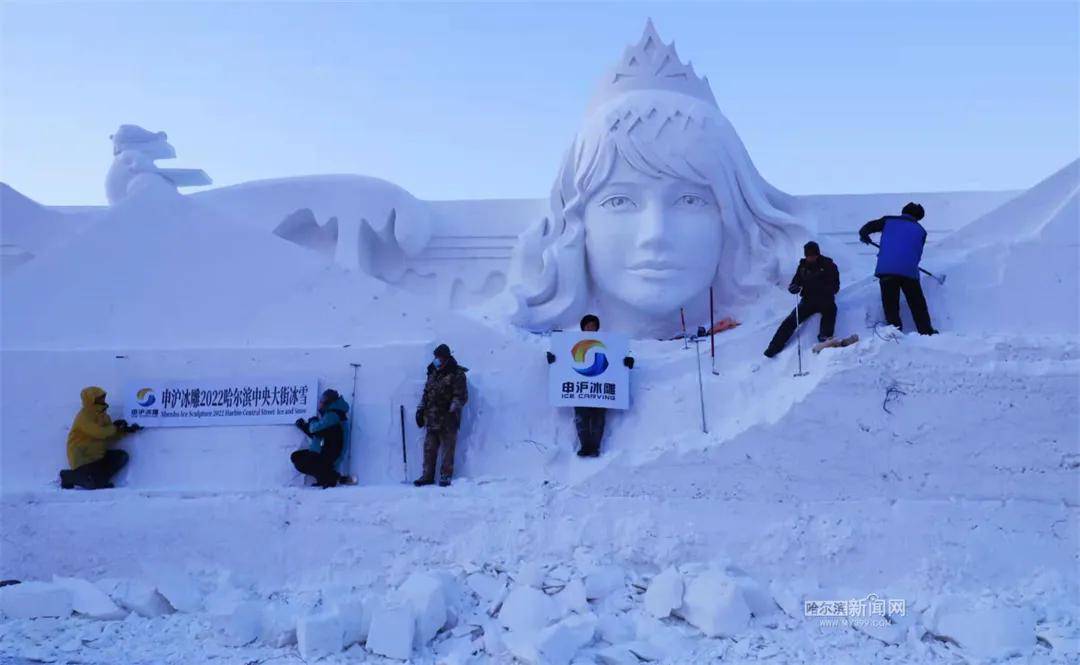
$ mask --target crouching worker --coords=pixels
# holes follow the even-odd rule
[[[140,425],[130,425],[122,419],[112,421],[107,413],[106,391],[98,387],[87,387],[80,392],[82,407],[74,419],[67,440],[67,453],[70,469],[59,472],[62,489],[71,489],[77,486],[87,489],[113,488],[111,478],[125,466],[129,458],[127,451],[110,448],[126,434],[141,430]]]
[[[324,488],[334,487],[339,484],[348,484],[349,477],[341,474],[339,466],[345,458],[344,453],[348,444],[347,414],[349,406],[336,390],[328,389],[322,393],[318,406],[318,416],[308,420],[298,419],[294,424],[311,439],[310,448],[293,452],[291,458],[294,467],[300,472],[314,477],[317,486]]]
[[[838,269],[830,257],[821,255],[818,244],[812,241],[804,244],[804,258],[800,261],[788,288],[791,294],[802,294],[797,306],[780,325],[764,353],[766,357],[772,358],[782,350],[799,324],[805,322],[810,316],[820,313],[818,341],[824,342],[833,336],[837,315],[835,297],[840,288],[840,278]]]
[[[460,427],[462,410],[468,400],[468,391],[466,375],[467,369],[459,365],[446,344],[440,344],[434,351],[434,358],[427,368],[427,377],[421,402],[416,411],[417,427],[426,428],[423,456],[423,475],[413,482],[418,487],[435,483],[435,467],[440,446],[443,454],[438,485],[444,487],[451,485],[454,469],[454,460],[458,431]]]
[[[574,407],[574,420],[580,445],[576,454],[580,457],[598,457],[606,423],[606,409],[591,407]],[[598,332],[600,327],[600,321],[598,317],[592,314],[587,314],[581,320],[580,327],[583,332]],[[631,370],[634,366],[634,359],[628,356],[623,359],[624,366]],[[557,358],[550,350],[547,354],[548,365],[554,363]]]

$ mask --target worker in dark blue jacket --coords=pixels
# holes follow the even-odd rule
[[[871,244],[870,233],[881,233],[880,246],[875,273],[878,278],[886,322],[902,330],[899,303],[900,292],[903,291],[919,334],[930,335],[938,333],[932,326],[927,304],[919,281],[919,265],[927,236],[927,232],[919,222],[924,216],[924,208],[919,204],[910,202],[903,207],[901,216],[887,216],[867,222],[859,231],[860,240],[866,244]]]

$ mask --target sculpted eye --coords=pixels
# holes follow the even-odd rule
[[[624,195],[613,195],[603,200],[600,204],[601,207],[611,210],[617,211],[628,210],[636,207],[636,205],[632,199]]]
[[[685,194],[677,198],[676,205],[697,208],[708,206],[709,202],[704,197],[693,194]]]

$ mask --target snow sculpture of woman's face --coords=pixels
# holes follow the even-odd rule
[[[640,41],[629,48],[595,95],[583,124],[563,160],[550,197],[550,214],[519,237],[509,277],[514,323],[536,332],[570,326],[587,311],[599,314],[607,329],[642,337],[674,335],[680,324],[680,310],[684,310],[691,328],[708,320],[710,285],[722,315],[780,282],[779,264],[796,258],[809,226],[796,200],[771,186],[757,172],[733,127],[719,110],[708,83],[680,61],[672,45],[664,45],[649,22]]]
[[[641,173],[620,157],[605,183],[594,192],[584,206],[583,215],[588,274],[599,301],[616,301],[627,307],[655,315],[662,315],[707,289],[717,272],[722,242],[720,209],[710,188],[690,181],[665,175],[653,176]]]

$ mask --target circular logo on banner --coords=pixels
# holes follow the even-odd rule
[[[148,407],[154,404],[156,400],[156,396],[151,388],[143,388],[138,391],[136,395],[137,404],[142,407]]]
[[[588,378],[598,376],[608,369],[609,363],[605,355],[601,350],[606,348],[603,343],[597,340],[587,339],[580,341],[573,346],[571,352],[574,362],[584,367],[573,367],[574,371]],[[592,363],[587,365],[587,355],[592,350]]]

